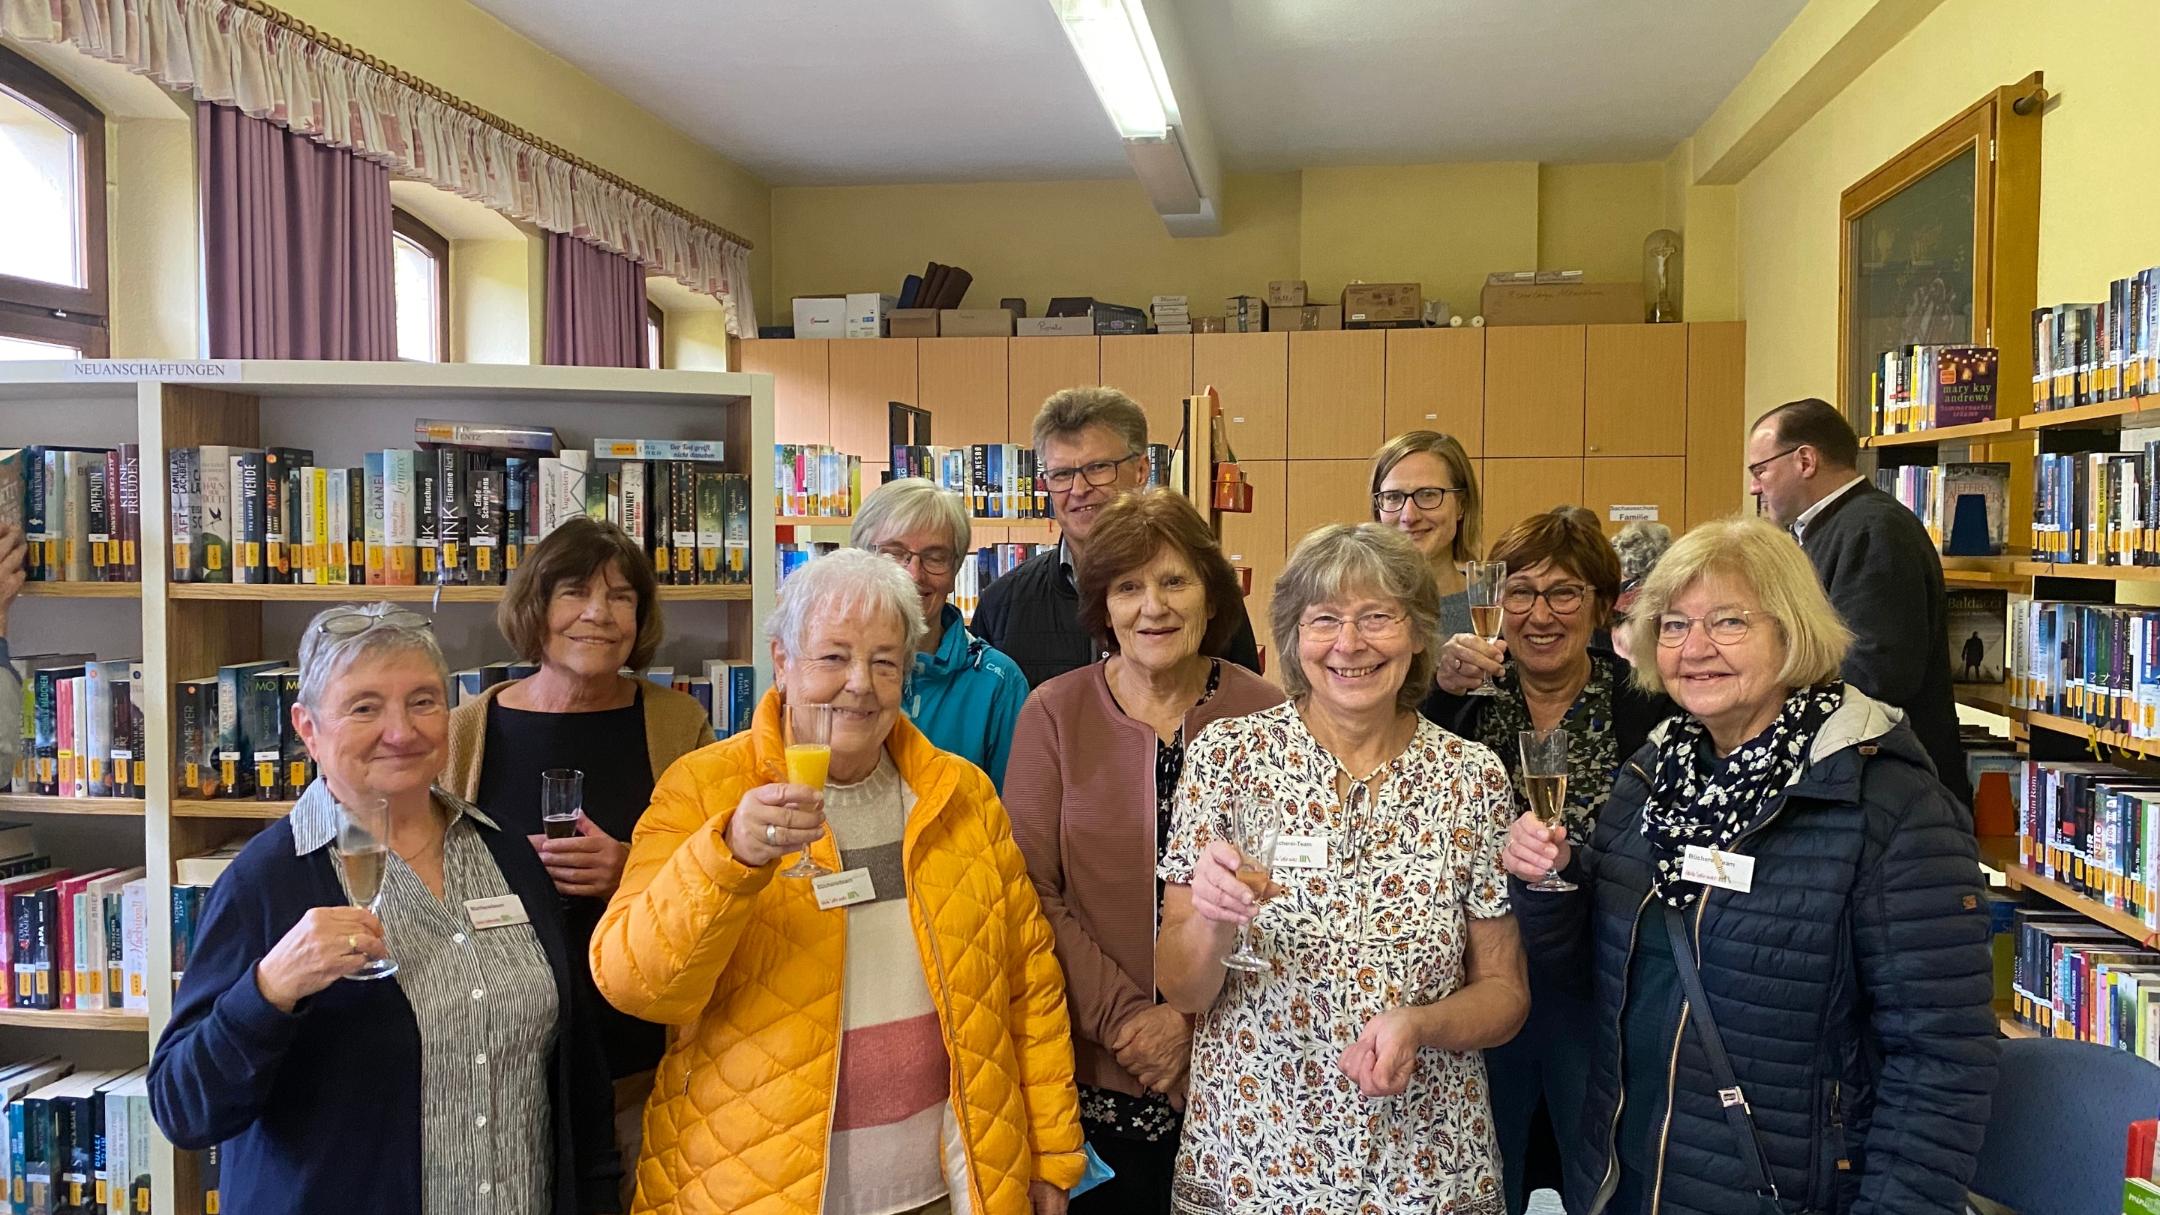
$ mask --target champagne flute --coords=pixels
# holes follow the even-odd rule
[[[584,775],[581,770],[569,768],[551,768],[542,772],[542,822],[546,839],[574,838],[579,832],[579,820],[582,816],[582,784]]]
[[[822,794],[827,784],[831,752],[831,706],[827,704],[791,704],[786,706],[787,736],[784,757],[787,779],[791,783],[809,786]],[[794,865],[782,871],[781,877],[812,878],[832,872],[813,858],[806,846]]]
[[[1507,570],[1504,562],[1487,562],[1471,561],[1465,567],[1466,591],[1475,634],[1490,645],[1500,639],[1503,613],[1501,602]],[[1469,690],[1469,695],[1492,696],[1500,694],[1488,675],[1479,685]]]
[[[380,915],[380,904],[387,877],[388,845],[388,805],[381,797],[360,797],[341,805],[342,815],[333,847],[351,905]],[[372,980],[394,975],[399,968],[395,960],[387,957],[371,960],[346,977],[359,980]]]
[[[1546,826],[1561,827],[1568,779],[1568,735],[1563,726],[1546,731],[1520,730],[1521,782],[1531,812]],[[1578,887],[1550,869],[1545,877],[1527,887],[1532,890],[1554,892],[1575,891]]]
[[[1253,895],[1262,904],[1280,891],[1273,886],[1271,870],[1282,827],[1282,813],[1278,802],[1271,797],[1235,796],[1228,806],[1229,841],[1241,854],[1235,876]],[[1270,969],[1270,963],[1254,951],[1250,942],[1250,924],[1240,924],[1233,951],[1222,960],[1225,967],[1250,972],[1262,972]]]

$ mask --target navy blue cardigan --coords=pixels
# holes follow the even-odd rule
[[[297,857],[290,824],[282,820],[253,839],[212,889],[168,1027],[156,1047],[149,1074],[149,1099],[157,1124],[177,1147],[196,1150],[223,1143],[221,1208],[256,1215],[336,1209],[355,1212],[418,1212],[422,1207],[421,1045],[416,1017],[396,981],[337,982],[284,1013],[263,999],[254,980],[254,966],[311,907],[347,905],[327,848]],[[576,1023],[556,894],[528,840],[472,820],[511,889],[524,903],[554,975],[563,1020],[550,1064],[556,1215],[617,1211],[620,1168],[614,1144],[612,1092],[597,1039]]]

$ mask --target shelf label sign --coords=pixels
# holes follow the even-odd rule
[[[1660,509],[1657,504],[1614,504],[1609,507],[1608,519],[1613,522],[1659,521]]]
[[[242,379],[242,363],[232,360],[81,360],[68,363],[66,379],[82,381],[156,379],[183,381],[218,381],[237,382]]]

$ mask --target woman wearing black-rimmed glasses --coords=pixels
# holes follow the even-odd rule
[[[1489,559],[1506,563],[1508,575],[1502,591],[1502,641],[1489,645],[1467,630],[1451,636],[1441,650],[1435,690],[1420,708],[1435,723],[1493,748],[1514,778],[1519,764],[1518,732],[1565,726],[1569,735],[1569,777],[1564,820],[1573,839],[1585,839],[1620,767],[1659,722],[1677,710],[1667,698],[1639,693],[1629,681],[1627,664],[1593,642],[1619,592],[1619,559],[1595,523],[1566,508],[1524,519],[1495,542]],[[1513,1042],[1486,1052],[1510,1213],[1522,1212],[1532,1189],[1558,1186],[1557,1169],[1590,1143],[1575,1132],[1589,1068],[1588,991],[1581,976],[1532,965],[1530,1018]],[[1500,696],[1466,695],[1490,673]],[[1542,1147],[1549,1132],[1558,1162]]]
[[[1427,559],[1440,593],[1441,638],[1471,631],[1472,626],[1462,564],[1477,560],[1482,518],[1482,498],[1471,462],[1461,444],[1451,436],[1427,429],[1397,435],[1374,455],[1370,480],[1372,520],[1403,532]]]

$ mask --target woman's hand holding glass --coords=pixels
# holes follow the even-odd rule
[[[1457,633],[1442,645],[1435,671],[1435,684],[1443,691],[1453,695],[1465,695],[1503,672],[1507,649],[1505,639],[1489,642],[1472,633]]]
[[[791,853],[800,852],[825,834],[821,791],[800,784],[774,783],[754,787],[743,794],[725,832],[728,847],[738,861],[751,868],[761,868]]]
[[[1511,826],[1502,860],[1507,871],[1527,883],[1536,883],[1566,868],[1572,855],[1565,826],[1544,824],[1534,813],[1524,813]]]
[[[1226,945],[1235,929],[1250,924],[1265,900],[1258,896],[1237,876],[1245,858],[1237,847],[1219,838],[1211,841],[1196,864],[1191,887],[1193,907],[1200,916],[1224,928],[1223,939]],[[1266,896],[1271,898],[1282,892],[1282,887],[1271,882]]]
[[[264,999],[282,1012],[291,1013],[300,1001],[323,990],[388,954],[381,922],[374,913],[361,907],[311,907],[255,967],[255,982]]]

